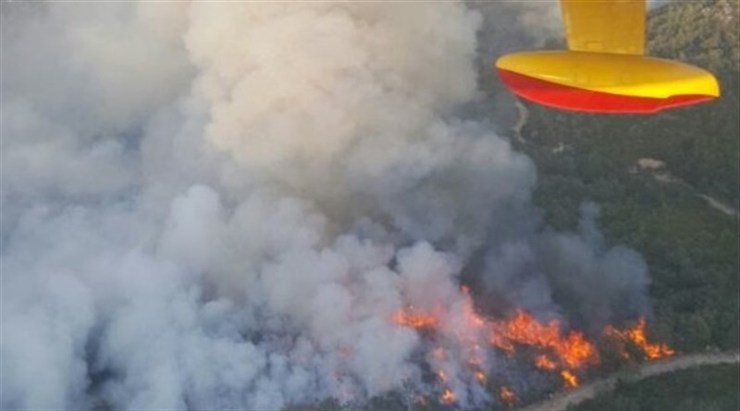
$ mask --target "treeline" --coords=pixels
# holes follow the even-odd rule
[[[740,86],[740,3],[736,0],[703,0],[686,2],[673,2],[652,12],[648,20],[648,48],[652,55],[686,61],[711,71],[716,74],[720,82],[722,95],[716,102],[693,109],[678,112],[676,116],[671,115],[661,116],[653,129],[660,130],[670,122],[672,133],[662,133],[657,135],[673,142],[671,149],[663,151],[662,155],[674,173],[699,188],[722,198],[737,207],[740,166],[740,122],[738,118],[740,111],[739,93]],[[654,149],[663,149],[661,142],[654,142]]]
[[[578,219],[578,204],[590,199],[602,205],[601,224],[611,242],[628,244],[641,252],[648,262],[653,282],[650,290],[655,311],[650,332],[685,352],[709,348],[737,349],[740,342],[738,325],[740,277],[738,219],[713,208],[700,195],[711,195],[737,211],[740,182],[740,131],[738,89],[740,42],[738,38],[738,2],[730,0],[675,2],[651,12],[649,20],[649,46],[652,54],[689,61],[714,71],[722,82],[723,94],[717,101],[651,116],[623,116],[570,113],[528,104],[529,120],[521,133],[525,142],[521,146],[536,162],[540,176],[534,200],[545,210],[547,223],[559,229],[574,229]]]
[[[664,410],[668,411],[733,410],[740,410],[740,395],[737,390],[740,385],[740,368],[736,365],[721,365],[717,366],[704,366],[653,377],[637,382],[620,382],[612,392],[601,395],[594,399],[585,401],[575,407],[569,408],[570,411],[615,410],[626,411],[655,411]]]

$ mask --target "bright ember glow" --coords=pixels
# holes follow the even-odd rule
[[[517,358],[528,358],[537,369],[559,375],[566,388],[573,388],[580,385],[579,376],[586,365],[596,365],[601,361],[595,347],[581,331],[564,329],[558,320],[541,322],[524,310],[517,310],[511,318],[490,320],[478,315],[467,289],[463,288],[462,292],[466,299],[459,316],[454,317],[441,306],[432,311],[426,311],[409,305],[395,312],[392,317],[393,323],[434,335],[442,341],[451,337],[455,345],[447,347],[438,345],[430,350],[430,360],[439,365],[433,367],[437,380],[443,387],[439,397],[442,404],[450,404],[457,401],[455,393],[447,384],[460,377],[455,370],[451,376],[452,369],[442,369],[439,364],[456,358],[467,366],[468,378],[484,387],[489,384],[486,365],[488,353],[492,347]],[[635,326],[622,330],[610,325],[604,328],[603,335],[622,341],[621,345],[634,344],[644,352],[646,359],[651,360],[673,355],[674,351],[666,345],[649,342],[645,335],[646,320],[641,317]],[[516,394],[507,386],[497,384],[499,388],[498,395],[506,404],[516,400]],[[622,358],[629,359],[628,351],[621,349]],[[446,324],[456,324],[449,331]]]
[[[605,328],[604,333],[605,335],[625,341],[630,341],[643,351],[647,359],[654,360],[674,355],[675,351],[667,345],[662,343],[650,343],[645,334],[646,321],[644,317],[641,317],[636,325],[623,331],[617,329],[610,325]],[[619,353],[624,358],[629,357],[628,353],[624,352]]]
[[[444,388],[444,389],[440,397],[440,401],[445,404],[449,404],[455,401],[455,395],[453,391],[449,388]]]
[[[579,386],[579,382],[577,376],[574,374],[569,370],[563,370],[560,374],[564,381],[565,381],[566,387],[570,388],[574,388]]]
[[[542,355],[538,355],[535,359],[535,364],[538,368],[542,369],[551,370],[555,369],[558,365],[547,356],[548,355],[540,354]]]
[[[499,390],[499,397],[503,402],[508,403],[512,403],[516,401],[516,395],[514,391],[510,388],[506,386],[501,386]]]
[[[436,316],[432,315],[421,310],[419,310],[412,306],[406,308],[398,311],[393,316],[393,322],[399,325],[411,327],[417,329],[427,329],[432,330],[436,328],[438,324],[438,320]]]
[[[548,349],[554,353],[560,362],[571,368],[576,368],[584,365],[587,361],[595,356],[595,350],[593,345],[587,341],[582,333],[577,331],[570,331],[566,336],[561,336],[560,325],[557,320],[552,320],[546,324],[540,323],[530,314],[518,309],[515,316],[509,320],[493,323],[489,337],[491,344],[507,352],[513,353],[515,344]]]

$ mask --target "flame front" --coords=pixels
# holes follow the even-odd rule
[[[674,355],[675,351],[667,345],[662,343],[650,343],[645,335],[646,321],[644,317],[641,317],[636,325],[623,331],[621,331],[610,325],[604,329],[604,334],[609,337],[618,339],[624,341],[629,341],[638,347],[645,355],[648,360],[654,360]],[[623,350],[619,353],[622,358],[629,358],[629,354]]]
[[[545,347],[556,345],[559,338],[559,331],[557,321],[552,321],[546,325],[543,325],[538,322],[529,314],[522,310],[517,310],[515,316],[507,321],[499,321],[492,324],[490,336],[490,342],[495,346],[505,351],[510,352],[514,351],[514,344],[518,344]]]
[[[560,325],[558,321],[552,320],[545,325],[539,322],[531,315],[522,310],[518,310],[513,318],[508,321],[496,322],[492,325],[489,341],[495,346],[509,353],[513,352],[516,344],[534,347],[551,351],[561,363],[570,368],[577,368],[582,366],[590,359],[595,357],[595,350],[593,345],[587,341],[583,334],[577,331],[572,331],[561,337]],[[545,360],[540,360],[541,365],[537,364],[539,368],[553,369],[556,367],[548,365],[551,359],[545,367]]]
[[[637,325],[632,328],[626,330],[625,332],[628,338],[642,349],[646,355],[648,359],[657,359],[674,355],[676,352],[665,344],[659,343],[656,344],[648,342],[645,333],[646,322],[643,316],[639,320]]]
[[[433,330],[437,328],[438,324],[438,318],[435,316],[418,309],[413,306],[408,307],[398,311],[394,314],[392,319],[394,323],[402,326],[406,326],[420,330],[426,329]]]
[[[460,311],[448,310],[439,304],[435,310],[422,310],[410,304],[392,314],[392,322],[400,326],[413,328],[441,343],[430,349],[428,358],[440,387],[439,401],[444,405],[458,401],[455,392],[448,386],[453,381],[473,381],[485,388],[489,385],[486,365],[488,352],[483,343],[486,339],[489,345],[510,356],[529,358],[537,369],[559,375],[566,388],[578,387],[584,366],[598,364],[600,359],[595,347],[581,331],[564,329],[559,321],[540,322],[532,314],[520,309],[507,319],[489,320],[478,315],[467,290],[463,288],[464,304]],[[624,344],[633,344],[643,351],[646,359],[651,360],[673,355],[675,351],[665,344],[649,342],[645,334],[646,321],[641,317],[635,326],[621,330],[609,325],[603,329],[603,335],[620,341],[622,359],[630,359]],[[516,401],[516,394],[508,386],[496,384],[498,388],[498,395],[502,401],[509,404]],[[451,361],[468,366],[461,369],[445,366]],[[468,373],[466,378],[459,372]]]

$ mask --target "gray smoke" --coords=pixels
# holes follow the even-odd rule
[[[2,409],[86,409],[102,405],[118,409],[275,409],[332,397],[345,404],[400,390],[433,394],[437,388],[425,376],[425,364],[445,371],[462,407],[492,401],[465,370],[466,340],[481,336],[462,319],[472,309],[470,297],[460,290],[460,275],[467,270],[489,299],[589,327],[646,310],[646,267],[635,251],[605,245],[595,226],[596,212],[587,206],[579,233],[557,233],[544,229],[529,197],[537,179],[533,163],[490,130],[487,121],[458,118],[456,111],[477,97],[476,34],[496,12],[513,13],[511,4],[492,5],[484,15],[459,3],[71,3],[27,4],[2,2],[2,347]],[[416,330],[393,323],[392,314],[407,306],[440,313],[439,342],[452,354],[440,360],[430,354],[430,344]],[[497,356],[484,352],[484,367],[493,367]]]

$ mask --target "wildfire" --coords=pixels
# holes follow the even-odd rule
[[[595,350],[592,344],[586,340],[582,333],[575,331],[571,331],[565,337],[561,336],[560,325],[556,319],[544,324],[540,323],[531,315],[519,309],[513,318],[507,321],[493,323],[489,337],[491,344],[509,353],[513,353],[515,344],[531,346],[548,349],[554,352],[561,361],[569,367],[576,368],[582,366],[586,361],[594,356]]]
[[[604,331],[605,335],[631,342],[641,349],[649,360],[654,360],[674,355],[675,351],[667,345],[662,343],[650,343],[645,334],[646,321],[644,317],[641,317],[636,325],[623,331],[618,330],[612,326],[607,326]],[[623,350],[619,355],[623,358],[628,358],[629,354]]]
[[[570,371],[568,370],[563,370],[560,374],[564,381],[565,381],[566,387],[570,388],[574,388],[579,386],[579,382],[577,376]]]
[[[393,322],[399,325],[411,327],[417,329],[425,329],[432,330],[437,328],[438,320],[436,316],[430,314],[417,309],[413,305],[394,313],[392,318]]]
[[[453,391],[449,388],[444,388],[444,389],[440,397],[440,401],[445,404],[449,404],[455,401],[455,395]]]
[[[565,364],[570,367],[579,367],[595,355],[595,350],[593,345],[585,339],[584,335],[577,331],[571,331],[566,338],[562,340],[552,348],[557,352]]]
[[[515,316],[507,321],[502,321],[496,322],[491,326],[490,341],[494,346],[511,353],[514,349],[514,344],[541,346],[545,347],[552,345],[555,341],[559,340],[559,331],[557,321],[551,321],[548,325],[543,325],[538,322],[529,314],[521,310],[517,310]]]
[[[499,390],[499,397],[503,402],[511,404],[512,403],[516,401],[516,395],[514,391],[508,387],[506,386],[501,386]]]
[[[513,354],[515,350],[514,348],[514,344],[505,338],[505,337],[492,331],[489,337],[489,342],[494,346],[504,351],[509,354]]]
[[[648,342],[645,333],[646,322],[643,316],[639,320],[637,325],[632,328],[626,330],[625,332],[629,339],[641,348],[649,359],[656,359],[674,355],[676,352],[665,344],[660,343],[654,344]]]
[[[538,368],[542,369],[551,370],[555,369],[558,365],[547,356],[548,355],[540,354],[542,355],[538,355],[535,359],[535,364]]]
[[[526,348],[518,357],[530,358],[537,368],[560,376],[567,388],[578,387],[582,368],[589,364],[598,364],[600,360],[595,347],[582,332],[575,330],[564,330],[558,319],[540,323],[532,314],[520,309],[507,319],[490,320],[477,314],[467,289],[462,289],[465,298],[462,315],[457,318],[461,326],[443,330],[440,320],[444,314],[444,305],[439,305],[435,310],[427,311],[409,305],[396,311],[392,316],[393,323],[424,332],[435,340],[444,344],[454,341],[454,346],[436,346],[429,351],[429,360],[435,363],[456,359],[461,364],[467,364],[468,381],[474,380],[485,387],[488,383],[488,376],[485,372],[486,358],[490,345],[511,356],[520,348]],[[635,326],[621,330],[609,325],[603,331],[604,335],[619,342],[621,358],[628,359],[630,354],[623,348],[629,344],[639,347],[644,353],[646,359],[652,360],[676,354],[667,344],[649,342],[645,334],[646,321],[641,317]],[[441,403],[450,404],[456,401],[455,392],[447,385],[451,379],[446,370],[434,366],[437,379],[443,388],[439,398]],[[498,394],[502,401],[510,404],[517,400],[516,394],[508,386],[500,386]],[[351,349],[342,349],[340,353],[344,356],[351,356]]]

